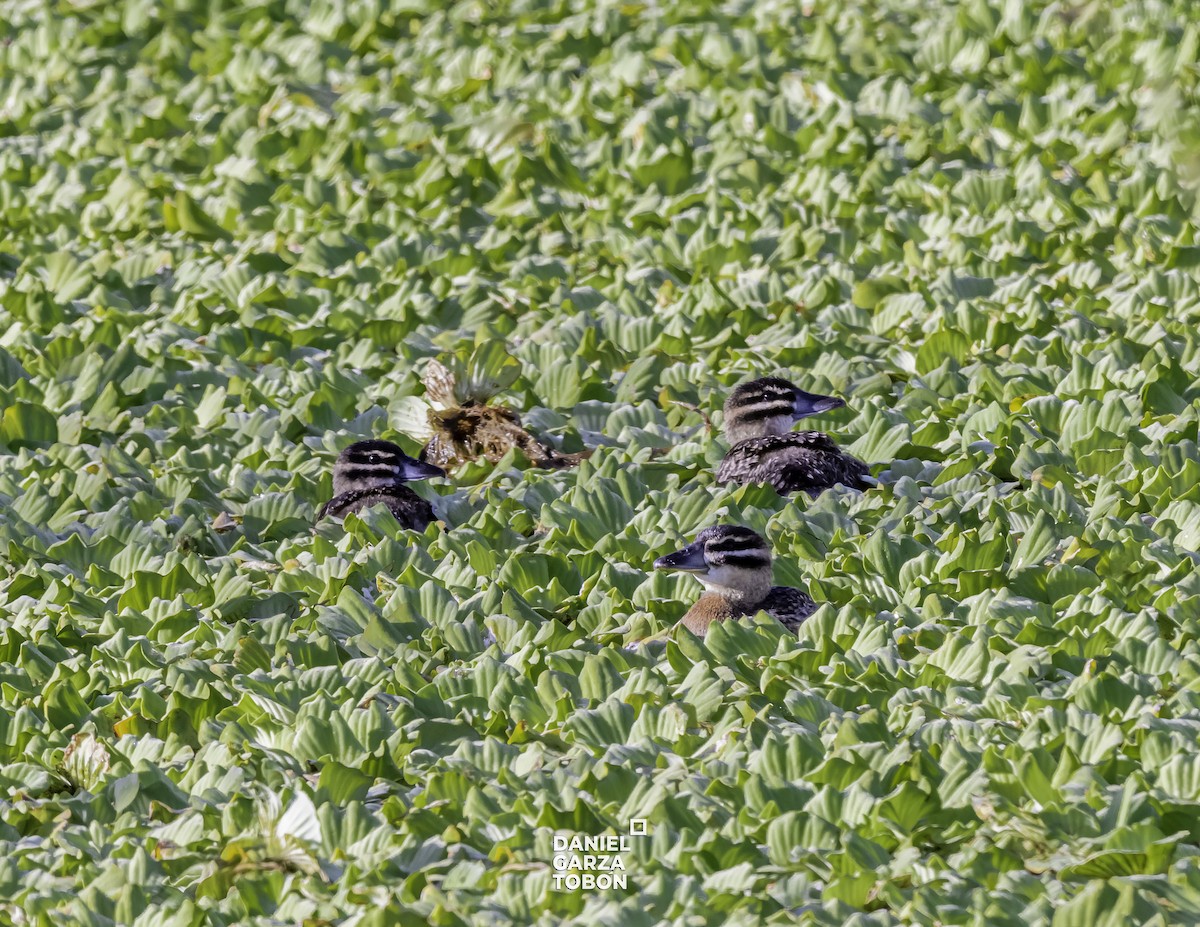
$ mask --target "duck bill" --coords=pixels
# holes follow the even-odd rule
[[[698,544],[693,544],[678,551],[656,559],[653,565],[655,569],[660,569],[696,573],[702,573],[707,572],[707,565],[705,561],[703,547]]]
[[[844,407],[846,405],[845,401],[839,398],[806,393],[802,391],[797,391],[794,408],[794,418],[798,419],[808,416],[825,412]]]
[[[411,459],[402,462],[400,466],[400,474],[403,479],[411,481],[432,478],[443,477],[447,474],[441,467]]]

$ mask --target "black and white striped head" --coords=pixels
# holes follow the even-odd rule
[[[728,398],[724,406],[724,429],[730,444],[751,438],[789,433],[799,418],[843,407],[846,402],[838,398],[809,393],[800,389],[788,380],[777,377],[765,377],[739,385]]]
[[[690,572],[710,591],[717,592],[732,599],[757,602],[765,598],[772,585],[771,550],[765,539],[753,530],[742,526],[718,525],[706,528],[699,533],[693,543],[674,553],[658,558],[654,563],[654,568]]]
[[[419,461],[409,456],[397,445],[391,442],[379,440],[365,440],[352,444],[342,451],[335,464],[334,470],[333,491],[335,496],[349,491],[386,488],[408,480],[416,480],[446,475],[444,470],[439,467]]]

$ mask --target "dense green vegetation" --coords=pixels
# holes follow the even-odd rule
[[[0,923],[48,925],[595,924],[1182,924],[1200,920],[1200,454],[1200,248],[1195,190],[1200,177],[1200,17],[1189,2],[773,2],[263,0],[241,4],[0,0]],[[419,373],[434,356],[510,380],[500,398],[560,449],[600,448],[576,470],[535,470],[516,456],[429,484],[449,527],[405,533],[380,509],[311,531],[337,451],[356,436],[388,436],[417,451],[426,410]],[[877,465],[878,488],[805,498],[713,484],[722,402],[732,383],[779,370],[850,405],[821,421],[849,451]],[[691,577],[651,573],[651,560],[718,519],[749,524],[774,542],[778,581],[806,585],[823,606],[793,640],[761,616],[718,627],[704,642],[669,628],[699,591]],[[633,843],[628,892],[551,892],[551,834],[625,833],[629,817],[648,817],[652,835]]]

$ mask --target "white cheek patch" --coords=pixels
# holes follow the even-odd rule
[[[771,583],[771,573],[768,566],[758,569],[727,565],[714,566],[710,565],[708,571],[696,577],[707,591],[719,594],[735,600],[743,600],[749,597],[756,600],[766,595]]]
[[[797,419],[792,416],[786,415],[767,419],[762,422],[763,433],[767,435],[783,435],[790,432]]]
[[[744,575],[744,571],[726,566],[709,566],[704,573],[695,574],[697,578],[706,588],[717,587],[729,587],[736,584],[738,575]]]

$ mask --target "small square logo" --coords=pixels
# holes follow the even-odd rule
[[[629,824],[629,833],[633,836],[643,836],[647,835],[647,819],[630,819]]]

